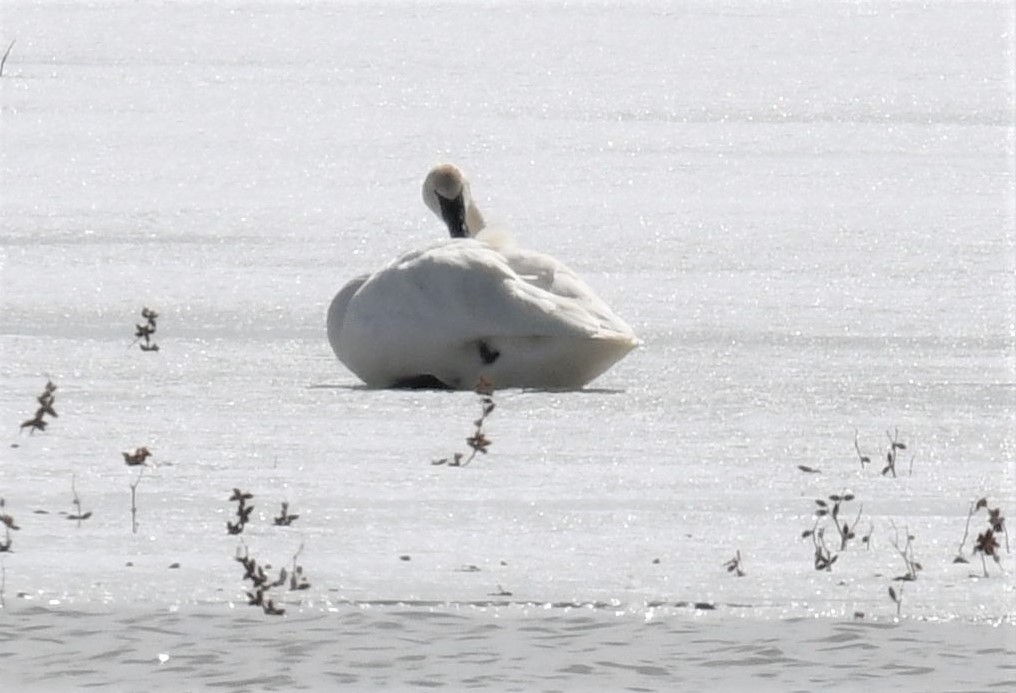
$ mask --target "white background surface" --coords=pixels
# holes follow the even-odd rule
[[[521,601],[713,601],[755,616],[893,614],[885,589],[904,566],[890,545],[890,520],[911,530],[923,573],[906,591],[904,614],[991,621],[1012,612],[1013,570],[979,581],[980,564],[952,565],[970,501],[983,495],[1012,515],[1014,468],[1013,10],[1007,3],[705,3],[467,5],[379,3],[41,3],[4,1],[0,42],[17,39],[1,80],[0,417],[0,494],[22,527],[4,560],[8,606],[19,592],[43,603],[165,605],[243,600],[235,539],[225,534],[233,486],[254,492],[257,522],[244,534],[253,554],[279,565],[303,543],[311,610],[345,599],[483,600],[499,584]],[[418,196],[425,171],[442,159],[462,165],[488,218],[512,226],[520,242],[569,262],[634,327],[646,344],[582,393],[502,392],[487,430],[495,445],[468,469],[434,468],[429,461],[462,449],[478,407],[472,394],[365,391],[333,357],[323,331],[326,304],[346,280],[443,233]],[[814,498],[851,489],[874,525],[873,549],[850,548],[829,573],[816,572],[803,530],[810,527]],[[141,531],[130,533],[128,471],[119,455],[144,444],[157,463],[138,487]],[[43,435],[17,435],[49,376],[57,385],[57,418]],[[914,456],[912,477],[879,477],[886,430],[896,428]],[[127,348],[143,305],[159,311],[156,354]],[[92,518],[79,529],[57,513],[71,510],[71,475]],[[302,517],[288,530],[269,526],[283,499]],[[721,565],[740,549],[748,576],[734,579]],[[862,471],[853,449],[854,428],[875,464]]]

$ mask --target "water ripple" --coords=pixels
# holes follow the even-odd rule
[[[595,681],[602,688],[652,691],[681,688],[758,687],[759,680],[780,690],[842,689],[846,681],[863,681],[870,687],[942,688],[948,682],[961,689],[1005,688],[1014,681],[1008,661],[1016,654],[1016,629],[966,623],[865,623],[816,620],[749,620],[710,614],[705,618],[676,613],[656,617],[649,625],[637,615],[594,610],[577,616],[565,610],[512,607],[463,609],[461,605],[422,609],[417,606],[347,607],[328,614],[292,614],[278,620],[205,607],[175,612],[124,610],[87,612],[29,608],[0,617],[0,682],[22,690],[48,690],[53,686],[126,690],[144,680],[147,691],[178,690],[240,691],[327,690],[339,685],[354,685],[360,690],[407,688],[574,690]],[[986,636],[998,645],[984,648]]]

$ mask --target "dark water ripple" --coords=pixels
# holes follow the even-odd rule
[[[845,622],[817,619],[777,621],[671,613],[648,621],[637,614],[561,609],[365,606],[350,605],[333,613],[295,614],[275,619],[226,610],[140,611],[137,607],[95,612],[34,607],[0,612],[0,681],[4,690],[51,691],[94,689],[113,691],[324,691],[347,685],[357,690],[402,689],[572,691],[595,685],[606,690],[663,691],[684,688],[750,688],[754,690],[848,690],[862,684],[868,690],[979,690],[1012,688],[1016,682],[1016,628],[956,622]]]

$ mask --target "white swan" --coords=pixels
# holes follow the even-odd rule
[[[469,184],[459,169],[447,164],[432,169],[423,185],[423,198],[428,207],[445,222],[452,237],[405,254],[377,272],[352,279],[336,296],[329,307],[327,322],[329,342],[341,362],[371,387],[438,387],[471,390],[482,376],[498,388],[519,387],[563,389],[579,388],[596,378],[640,343],[629,326],[609,309],[574,272],[550,256],[520,249],[485,229],[483,218],[470,195]]]

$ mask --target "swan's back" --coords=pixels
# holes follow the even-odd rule
[[[634,332],[626,322],[622,319],[569,267],[549,255],[512,246],[505,246],[498,249],[512,270],[527,282],[561,298],[570,300],[594,317],[604,331],[612,331],[621,334],[627,334],[634,338]]]

